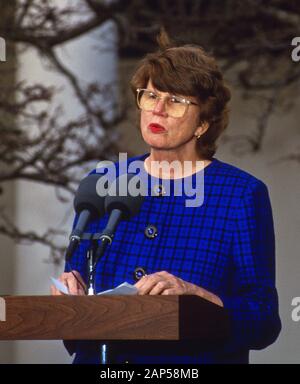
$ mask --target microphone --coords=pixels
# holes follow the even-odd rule
[[[118,225],[121,220],[126,220],[134,216],[139,212],[144,199],[145,194],[133,186],[129,185],[131,180],[139,176],[132,174],[125,174],[117,178],[111,185],[105,198],[104,204],[106,213],[110,215],[105,229],[102,231],[100,239],[101,241],[97,250],[96,255],[95,264],[102,255],[108,243],[111,244]],[[142,187],[140,178],[137,183]],[[134,192],[134,194],[130,194],[129,192]]]
[[[89,221],[89,220],[99,218],[103,216],[105,212],[104,205],[104,201],[105,197],[97,194],[97,182],[103,176],[98,174],[91,174],[86,177],[81,181],[77,191],[75,195],[74,202],[74,208],[76,212],[79,216],[76,224],[70,236],[70,241],[68,247],[66,251],[66,260],[69,261],[72,257],[81,239],[81,237]]]
[[[145,197],[141,193],[137,193],[138,190],[130,191],[130,181],[138,176],[131,174],[127,174],[121,176],[114,181],[111,186],[105,199],[105,211],[110,214],[110,216],[105,230],[109,231],[113,234],[115,231],[118,224],[121,219],[125,219],[126,220],[132,217],[138,213]],[[134,192],[134,195],[130,194],[130,192]],[[138,179],[138,183],[140,184],[140,179]]]

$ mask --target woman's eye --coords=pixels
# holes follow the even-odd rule
[[[155,99],[158,97],[153,93],[149,93],[148,96],[149,99]]]
[[[181,100],[175,97],[171,97],[173,98],[170,98],[170,102],[173,103],[181,103]]]

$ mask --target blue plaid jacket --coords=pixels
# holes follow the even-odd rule
[[[125,281],[134,284],[133,272],[136,267],[144,267],[148,274],[164,270],[214,293],[220,297],[230,314],[232,336],[227,344],[214,350],[203,350],[194,346],[190,348],[178,344],[164,347],[158,342],[152,343],[153,348],[145,343],[132,343],[127,349],[117,345],[107,346],[112,348],[114,355],[114,362],[151,363],[247,363],[250,349],[262,349],[275,341],[281,329],[281,324],[278,312],[278,300],[275,284],[275,245],[272,212],[267,188],[264,183],[248,173],[215,158],[204,170],[204,203],[198,207],[186,207],[186,195],[176,196],[174,192],[177,181],[172,180],[170,185],[171,196],[156,196],[152,193],[145,198],[139,214],[119,224],[113,242],[97,265],[96,274],[96,292],[113,288]],[[100,358],[100,349],[98,344],[81,341],[76,343],[74,363],[98,363]],[[67,270],[71,268],[78,271],[86,280],[86,252],[89,246],[89,241],[82,241]],[[102,232],[108,219],[106,214],[101,220],[90,223],[87,232]],[[152,223],[157,229],[157,236],[151,239],[145,236],[145,228]],[[128,164],[134,160],[144,160],[149,154],[128,159]],[[190,177],[191,185],[195,185],[196,174]],[[157,179],[152,185],[162,184],[166,181]]]

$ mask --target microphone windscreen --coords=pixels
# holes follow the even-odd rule
[[[108,191],[108,193],[105,199],[105,211],[109,213],[114,209],[119,209],[123,214],[123,218],[127,219],[137,214],[139,211],[143,202],[145,194],[145,189],[141,181],[137,175],[129,174],[124,174],[119,177],[114,181],[112,183]]]
[[[89,210],[93,218],[100,217],[104,215],[105,211],[104,204],[105,196],[102,196],[97,193],[97,183],[99,179],[103,175],[95,174],[90,174],[81,181],[77,191],[75,195],[74,202],[74,207],[77,214],[84,210]]]

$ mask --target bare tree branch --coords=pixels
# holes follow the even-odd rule
[[[47,86],[41,81],[35,84],[23,82],[4,81],[16,68],[0,65],[0,194],[6,183],[13,180],[25,180],[53,186],[60,201],[65,201],[74,193],[74,189],[79,181],[78,170],[93,161],[113,158],[119,150],[116,127],[121,126],[127,118],[126,107],[122,108],[114,98],[116,84],[106,85],[95,82],[85,85],[57,54],[57,48],[96,29],[109,20],[114,20],[119,32],[119,52],[121,57],[138,57],[157,48],[156,36],[162,25],[179,44],[185,42],[199,44],[217,57],[229,82],[241,90],[246,100],[261,99],[260,110],[256,116],[256,130],[247,134],[239,133],[233,138],[223,137],[244,152],[263,150],[270,117],[283,106],[279,101],[280,94],[287,93],[300,82],[300,65],[291,61],[291,39],[300,35],[300,3],[281,0],[270,0],[266,2],[261,0],[180,0],[118,0],[111,1],[97,0],[81,0],[59,4],[49,0],[12,0],[1,5],[0,35],[6,39],[9,48],[15,46],[23,52],[34,49],[42,60],[59,74],[71,87],[74,93],[74,102],[82,107],[82,111],[66,121],[63,110],[55,104],[60,90],[53,86]],[[55,241],[57,233],[51,229],[43,236],[16,228],[5,216],[0,216],[0,233],[21,241],[27,240],[43,244],[51,249],[55,261],[62,250]],[[299,155],[295,153],[285,158],[299,162]],[[108,99],[109,108],[98,101]],[[111,111],[112,118],[107,119],[107,108]]]

